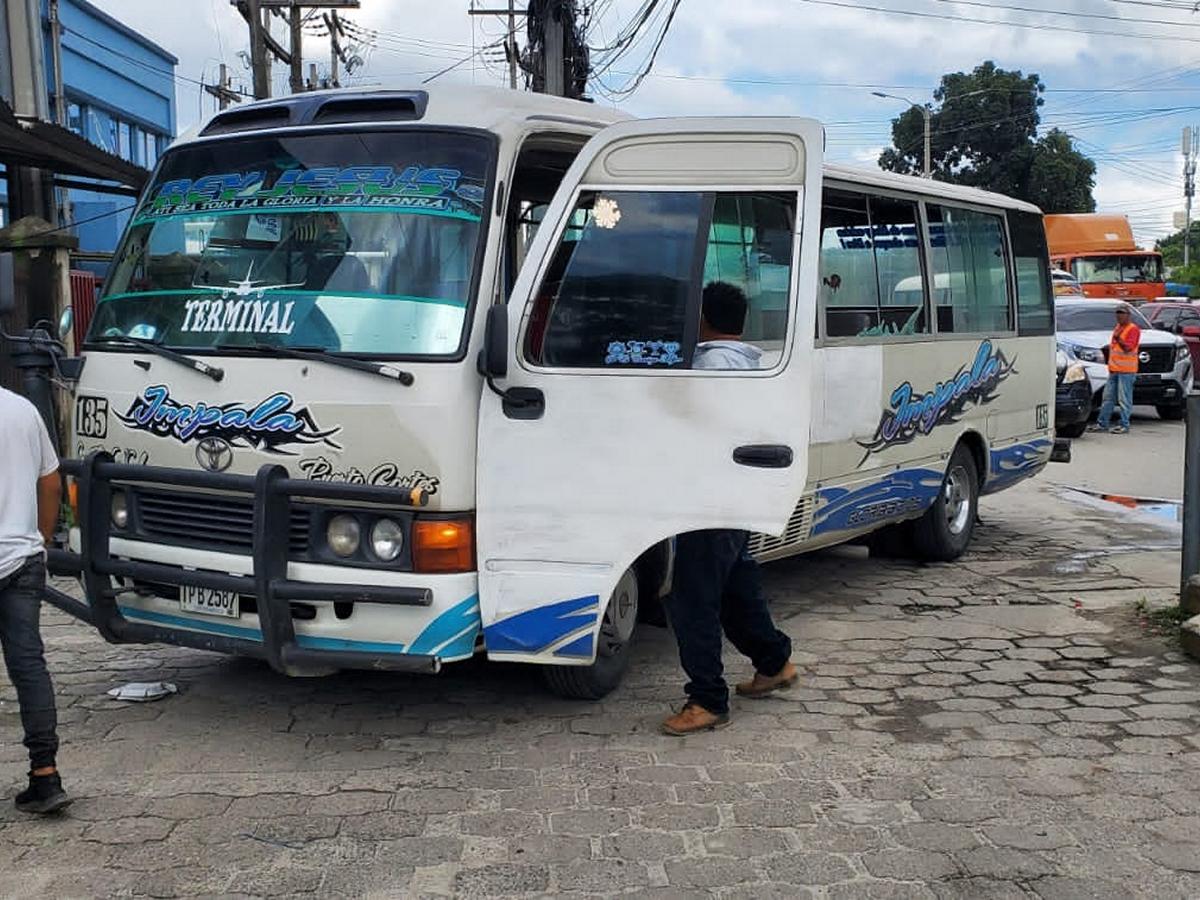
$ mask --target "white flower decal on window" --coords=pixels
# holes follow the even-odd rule
[[[615,200],[601,196],[596,202],[593,211],[593,217],[597,226],[607,229],[615,229],[621,218],[622,214]]]

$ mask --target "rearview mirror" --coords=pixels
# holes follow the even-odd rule
[[[478,363],[480,374],[490,379],[504,379],[507,373],[508,327],[508,311],[505,305],[493,305],[488,310],[485,327],[484,345],[480,352]]]
[[[58,336],[60,340],[65,340],[67,336],[71,333],[73,325],[73,309],[71,305],[64,308],[60,317],[58,325]]]

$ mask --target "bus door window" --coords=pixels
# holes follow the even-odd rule
[[[973,334],[990,334],[1013,331],[1012,313],[1009,300],[1007,254],[1004,237],[1003,220],[1000,215],[953,207],[931,204],[927,206],[938,333]]]
[[[608,191],[583,193],[533,300],[524,345],[526,358],[534,364],[549,367],[658,370],[690,368],[699,329],[700,301],[704,284],[723,280],[742,288],[749,300],[745,340],[765,352],[759,368],[771,368],[781,359],[786,328],[797,197],[793,194],[741,193]]]
[[[914,201],[882,197],[870,197],[870,207],[880,306],[878,335],[885,336],[923,334],[929,332],[925,310],[925,284],[922,272],[918,206]]]

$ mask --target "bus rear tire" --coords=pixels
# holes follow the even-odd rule
[[[960,444],[952,455],[940,490],[934,502],[921,518],[912,523],[912,539],[917,558],[929,562],[948,562],[957,559],[969,546],[978,512],[979,480],[975,461],[969,449]]]
[[[543,666],[543,677],[549,690],[558,696],[569,699],[599,700],[611,693],[621,682],[630,662],[630,646],[638,622],[639,588],[637,574],[631,569],[625,572],[618,584],[605,610],[597,638],[596,659],[590,666]]]

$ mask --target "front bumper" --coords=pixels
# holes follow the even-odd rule
[[[1187,390],[1181,382],[1172,377],[1149,374],[1151,375],[1138,375],[1134,385],[1133,399],[1134,405],[1146,405],[1181,406],[1186,402]]]
[[[1071,383],[1057,383],[1056,390],[1055,425],[1060,428],[1086,421],[1090,415],[1092,404],[1092,393],[1089,381],[1085,378]]]
[[[378,669],[433,673],[439,671],[442,659],[436,654],[376,652],[332,646],[315,647],[297,636],[290,603],[339,601],[425,608],[433,603],[433,591],[425,587],[299,581],[288,578],[288,529],[290,500],[294,496],[333,501],[377,503],[393,507],[410,507],[414,501],[406,492],[374,486],[290,479],[282,466],[266,464],[254,475],[234,475],[115,463],[107,453],[93,453],[82,460],[64,460],[61,471],[77,479],[81,533],[80,553],[53,549],[47,556],[51,573],[79,577],[83,581],[87,604],[50,587],[47,601],[95,627],[111,643],[163,643],[265,659],[275,669],[286,674],[313,668]],[[110,506],[113,481],[166,485],[247,493],[254,498],[254,531],[251,574],[231,574],[113,556],[110,551]],[[116,598],[126,590],[113,585],[114,578],[193,586],[255,596],[260,635],[252,637],[132,620],[121,613]]]

